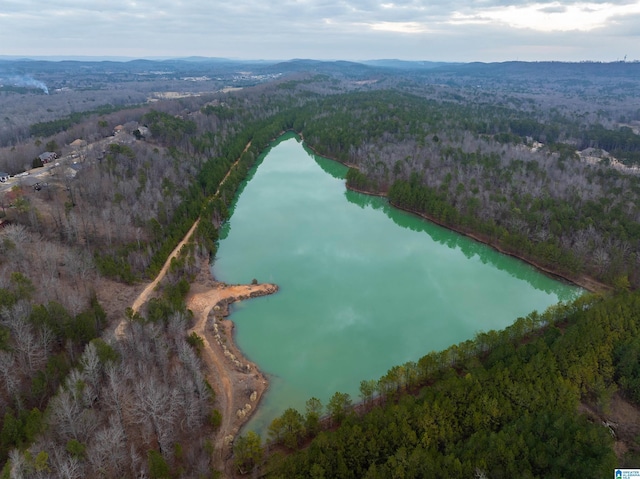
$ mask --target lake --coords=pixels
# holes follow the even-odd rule
[[[229,283],[270,282],[280,285],[278,294],[234,304],[231,319],[236,323],[236,340],[241,350],[269,376],[270,387],[246,429],[264,433],[270,421],[291,406],[303,413],[305,401],[314,395],[325,404],[335,391],[347,392],[357,402],[361,379],[379,379],[388,369],[473,337],[477,332],[504,328],[520,316],[578,296],[583,290],[546,276],[524,262],[499,253],[489,247],[390,206],[386,199],[345,190],[346,166],[311,153],[295,135],[286,134],[273,144],[262,156],[238,194],[230,221],[224,226],[213,270],[216,279]]]

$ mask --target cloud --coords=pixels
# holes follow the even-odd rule
[[[552,5],[547,7],[543,6],[541,6],[538,10],[539,12],[549,14],[562,13],[566,13],[568,8],[567,6],[556,4],[558,5]]]
[[[423,33],[428,31],[428,29],[424,24],[417,22],[396,22],[380,21],[378,22],[362,24],[374,31],[382,31],[398,33],[405,33],[409,34],[416,33]]]
[[[535,3],[521,6],[494,7],[478,11],[467,15],[456,12],[453,17],[453,22],[458,24],[471,23],[499,23],[515,28],[526,28],[542,32],[561,31],[589,31],[604,27],[614,19],[626,15],[640,13],[640,2],[634,4],[616,5],[609,3],[578,3],[570,5],[563,5],[559,2],[554,2],[550,4]]]
[[[25,0],[4,2],[0,17],[0,42],[3,46],[3,54],[32,55],[219,56],[253,58],[288,58],[299,57],[361,59],[388,57],[460,61],[490,61],[511,59],[514,52],[522,51],[521,59],[539,60],[538,53],[554,60],[615,59],[624,48],[631,58],[640,58],[637,34],[640,30],[640,0],[539,1],[519,0],[381,0],[284,0],[275,6],[259,0],[236,0],[232,2],[188,0],[91,0]],[[601,57],[589,57],[596,52],[588,49],[581,32],[587,32],[600,39],[596,50]],[[528,31],[544,36],[536,39],[522,33]],[[554,43],[563,32],[561,43]]]

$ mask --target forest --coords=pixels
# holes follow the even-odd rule
[[[501,332],[490,331],[440,353],[433,353],[394,369],[377,381],[361,383],[361,408],[353,410],[338,392],[325,407],[331,421],[321,429],[314,424],[317,405],[310,401],[305,415],[292,410],[286,412],[270,426],[271,447],[280,443],[285,450],[294,450],[310,436],[315,438],[295,455],[273,454],[265,470],[269,477],[354,477],[606,477],[619,464],[612,449],[616,425],[601,424],[598,414],[584,411],[606,412],[611,406],[614,393],[620,391],[631,399],[637,392],[637,339],[639,295],[635,293],[608,298],[597,297],[583,298],[540,315],[532,315]]]
[[[582,147],[599,148],[617,134],[630,135],[633,140],[616,143],[622,161],[633,165],[636,152],[634,143],[640,136],[623,127],[617,132],[566,116],[545,117],[541,112],[526,112],[502,106],[461,104],[457,102],[438,102],[395,92],[359,93],[337,99],[327,98],[316,108],[310,107],[294,120],[307,141],[316,151],[344,162],[354,168],[348,175],[347,184],[355,189],[387,194],[392,204],[423,215],[441,224],[475,236],[507,252],[521,256],[544,268],[577,281],[585,275],[607,284],[628,283],[638,287],[640,225],[638,168],[609,168],[604,161],[594,165],[582,160],[576,149]]]
[[[429,71],[362,65],[313,64],[314,72],[304,73],[309,64],[293,62],[281,68],[288,73],[243,89],[144,102],[150,84],[126,99],[108,88],[102,101],[96,90],[77,91],[83,107],[6,117],[2,131],[0,168],[13,175],[26,170],[36,175],[33,159],[47,148],[74,162],[78,173],[47,176],[47,187],[37,191],[19,180],[0,192],[3,226],[0,232],[0,456],[3,477],[219,477],[212,441],[220,421],[215,392],[206,380],[197,337],[186,336],[192,319],[183,301],[196,274],[215,255],[218,227],[228,220],[234,196],[261,152],[285,130],[296,131],[314,151],[349,165],[347,187],[387,196],[392,204],[469,235],[599,293],[518,319],[504,331],[482,332],[469,341],[392,368],[384,378],[363,379],[357,400],[337,391],[326,407],[311,397],[304,412],[289,410],[272,424],[267,443],[250,431],[234,439],[235,473],[281,477],[600,477],[618,465],[639,466],[639,415],[623,425],[612,420],[623,407],[638,412],[638,294],[640,263],[640,99],[623,86],[629,72],[585,76],[579,87],[559,87],[572,73],[561,65],[544,65],[558,77],[542,89],[539,73],[523,83],[522,65],[495,65],[492,73],[448,66]],[[195,238],[141,314],[128,309],[139,285],[154,277],[175,247],[198,217],[202,219]],[[20,89],[2,91],[10,116],[21,100],[49,102],[47,95]],[[112,328],[125,315],[132,335],[118,341]],[[615,95],[597,95],[608,80]],[[77,84],[89,85],[97,75],[91,72]],[[217,198],[210,200],[237,159]],[[261,73],[279,73],[273,64]]]

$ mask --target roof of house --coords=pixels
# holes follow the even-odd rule
[[[48,151],[43,153],[38,157],[42,160],[54,158],[56,157],[56,154],[57,153]]]

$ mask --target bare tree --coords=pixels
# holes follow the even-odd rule
[[[160,452],[166,454],[170,443],[171,431],[172,426],[177,413],[178,398],[176,392],[171,390],[164,384],[158,381],[154,376],[145,379],[141,378],[134,388],[135,402],[132,409],[134,419],[145,431],[150,427],[151,431],[146,431],[147,441],[152,439],[149,433],[151,433],[156,441]]]
[[[124,476],[125,468],[128,457],[125,432],[121,422],[118,418],[112,415],[109,419],[109,423],[107,427],[99,430],[87,449],[86,455],[89,463],[94,471],[101,471],[105,478],[118,478]]]
[[[57,434],[64,440],[73,439],[80,440],[81,437],[80,432],[79,421],[82,408],[72,393],[65,389],[61,389],[55,397],[50,401],[51,419],[52,424],[55,426]]]

